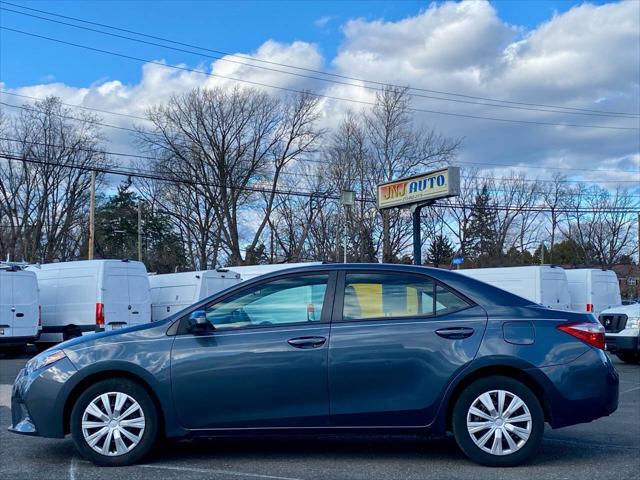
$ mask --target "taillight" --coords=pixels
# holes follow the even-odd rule
[[[588,312],[592,312],[594,311],[594,307],[593,304],[589,304],[591,303],[587,304],[586,305],[586,311]]]
[[[38,329],[41,330],[42,328],[42,310],[41,305],[38,305]]]
[[[105,322],[104,313],[104,304],[102,303],[96,303],[96,314],[95,321],[96,325],[100,326],[104,326]]]
[[[575,322],[559,325],[557,328],[562,331],[577,338],[582,341],[597,348],[604,350],[605,348],[605,329],[601,324],[588,322]]]

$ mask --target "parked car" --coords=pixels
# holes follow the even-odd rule
[[[620,306],[609,309],[602,312],[599,317],[600,323],[605,327],[606,343],[606,348],[625,362],[630,363],[636,363],[640,361],[640,304],[636,303],[635,304]]]
[[[456,270],[459,273],[471,277],[525,298],[535,303],[556,309],[565,310],[572,310],[572,304],[567,277],[563,268],[555,266],[525,266],[521,267],[485,268]]]
[[[474,461],[491,466],[516,466],[532,456],[541,442],[546,421],[554,428],[590,421],[612,413],[617,408],[618,375],[604,351],[604,329],[591,314],[554,310],[455,272],[415,266],[370,264],[329,264],[279,271],[238,284],[160,322],[70,340],[31,359],[17,377],[12,392],[12,432],[60,438],[70,433],[79,454],[99,465],[128,465],[148,454],[158,436],[173,437],[294,432],[408,432],[441,435],[451,430],[460,448]]]
[[[150,322],[150,297],[148,276],[143,263],[125,260],[88,260],[45,264],[27,268],[37,276],[42,308],[42,333],[38,344],[41,349],[60,341],[80,336],[87,333],[113,329]]]
[[[571,299],[571,310],[578,311],[591,312],[597,317],[602,311],[622,304],[618,279],[616,274],[613,270],[591,269],[566,269],[565,272],[567,277]]]
[[[33,272],[25,271],[20,267],[9,264],[0,264],[0,345],[6,348],[20,348],[39,339],[41,325],[38,289],[36,277]]]
[[[149,280],[151,296],[151,321],[161,320],[203,299],[240,282],[240,274],[224,270],[224,271],[205,270],[167,274],[150,275]]]
[[[322,262],[301,262],[297,263],[270,264],[260,265],[236,266],[225,267],[226,270],[240,274],[242,281],[250,280],[259,276],[274,272],[291,268],[300,267],[319,265],[322,265]]]

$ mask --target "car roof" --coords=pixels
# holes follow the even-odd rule
[[[302,266],[279,270],[255,277],[239,284],[239,288],[242,284],[257,283],[272,278],[299,273],[323,272],[330,271],[359,271],[363,270],[381,272],[403,272],[409,274],[427,275],[447,285],[461,293],[476,303],[483,306],[503,306],[508,305],[514,307],[532,305],[534,302],[483,282],[460,274],[450,270],[438,268],[414,265],[382,263],[325,263],[317,265]]]

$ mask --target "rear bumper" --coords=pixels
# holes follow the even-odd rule
[[[4,337],[0,337],[0,344],[5,346],[10,345],[24,345],[28,343],[33,343],[37,341],[40,336],[40,331],[34,336],[22,336]]]
[[[534,369],[528,371],[545,389],[549,422],[553,428],[557,428],[591,421],[612,414],[618,408],[619,378],[614,367],[605,352],[591,347],[587,352],[571,363]]]

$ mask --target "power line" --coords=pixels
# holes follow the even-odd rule
[[[603,172],[626,173],[636,173],[640,174],[640,168],[636,170],[602,169],[575,168],[565,167],[508,164],[485,162],[462,161],[460,160],[456,163],[483,166],[512,167],[514,168],[527,169],[558,170],[564,171],[583,172]],[[124,116],[151,122],[148,118],[84,106],[60,102],[60,104],[70,107],[90,110],[108,114]],[[38,101],[44,100],[41,98],[0,90],[0,93],[33,100]],[[93,123],[110,128],[123,129],[131,131],[135,133],[139,133],[137,130],[103,123]],[[26,107],[4,103],[0,101],[0,104],[14,108],[26,109]],[[320,163],[326,163],[318,160],[308,159],[302,160],[305,161]],[[65,116],[67,118],[78,121],[84,121],[75,117]],[[155,133],[146,131],[145,133],[153,135]],[[56,112],[52,114],[58,115]]]
[[[217,183],[171,178],[161,175],[97,165],[79,165],[71,163],[62,164],[50,161],[24,158],[0,153],[0,158],[11,160],[58,167],[76,169],[129,177],[142,178],[179,184],[184,184],[198,186],[206,186],[259,193],[298,196],[310,198],[321,198],[331,200],[339,200],[340,196],[326,193],[295,190],[285,190],[259,187],[243,186],[231,186]],[[636,214],[636,209],[619,208],[597,209],[571,208],[553,210],[557,213],[603,213]],[[518,207],[499,205],[491,205],[490,209],[498,211],[551,212],[551,208],[543,206]],[[435,204],[434,206],[442,208],[474,208],[473,204]],[[377,203],[374,199],[360,197],[355,200],[366,203]]]
[[[359,82],[368,83],[385,87],[406,88],[401,85],[354,77],[276,62],[222,51],[178,41],[154,35],[147,34],[106,24],[59,14],[52,12],[28,7],[0,0],[1,3],[22,9],[45,14],[51,16],[70,20],[139,36],[199,50],[206,51],[225,56],[260,63],[288,68],[326,76]],[[537,103],[512,101],[430,89],[414,87],[409,87],[409,90],[440,94],[445,95],[515,105],[519,105],[560,109],[582,112],[637,117],[639,113],[618,112],[579,108]],[[84,28],[79,26],[62,22],[57,22],[80,28]],[[50,21],[54,20],[33,15],[35,17]],[[24,12],[11,11],[25,15],[29,15]],[[160,45],[165,48],[172,48],[165,45]],[[244,64],[245,65],[257,67],[256,65]],[[106,34],[108,32],[99,32]]]
[[[4,7],[0,7],[2,10],[71,27],[148,45],[156,46],[175,51],[235,64],[308,79],[342,85],[371,90],[379,92],[384,90],[384,87],[359,84],[287,71],[261,65],[256,65],[229,59],[222,56],[211,55],[143,40],[92,28],[18,11]],[[545,107],[536,107],[489,103],[485,101],[477,101],[442,97],[408,92],[413,97],[483,106],[550,113],[568,114],[575,115],[636,119],[636,115],[628,114],[619,114],[599,112],[587,113],[589,112],[552,109]],[[85,22],[78,19],[79,22]],[[115,28],[110,26],[107,28]]]
[[[493,163],[471,162],[460,161],[455,163],[478,165],[489,165],[514,168],[527,168],[558,169],[576,171],[610,172],[615,173],[640,173],[636,171],[624,170],[584,169],[572,169],[560,167],[548,167],[526,166]],[[614,184],[629,183],[637,183],[637,180],[601,180],[597,181],[577,180],[556,180],[534,179],[524,179],[523,181],[530,183],[534,183],[538,182],[545,183],[576,183],[593,184],[610,183]],[[101,153],[116,156],[122,156],[149,160],[153,161],[157,160],[156,158],[134,154],[102,151]],[[97,121],[91,120],[90,123],[106,127],[127,131],[138,134],[141,132],[131,128],[117,126]],[[0,101],[0,105],[27,111],[36,111],[42,113],[47,113],[34,107],[19,106]],[[297,161],[306,163],[327,164],[326,161],[310,158],[297,159]],[[49,112],[54,115],[76,121],[86,121],[79,118],[53,112]],[[500,180],[493,177],[487,177],[475,176],[473,178],[490,181]],[[163,137],[154,132],[143,132],[149,135]],[[7,141],[20,142],[18,139],[3,138]],[[53,145],[47,145],[56,148],[62,148],[64,147]],[[39,142],[30,141],[33,145]]]
[[[372,102],[323,94],[286,87],[278,86],[255,81],[206,72],[186,67],[171,65],[156,61],[119,53],[75,43],[8,27],[0,26],[0,29],[53,42],[130,60],[182,71],[186,71],[210,77],[219,78],[252,85],[280,90],[293,93],[309,95],[314,97],[372,106],[377,105]],[[615,126],[560,123],[524,120],[508,119],[440,111],[411,107],[407,107],[410,111],[472,119],[545,126],[552,126],[617,130],[640,130],[640,128]]]

